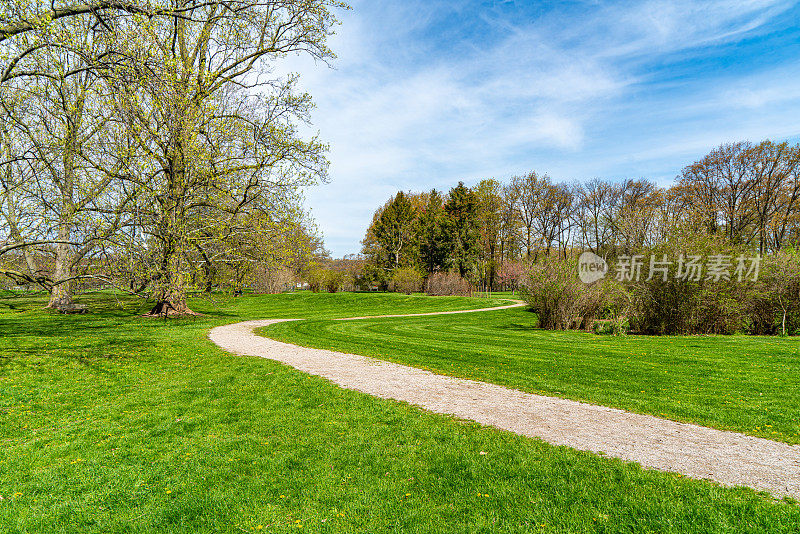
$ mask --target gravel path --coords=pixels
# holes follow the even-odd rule
[[[249,321],[213,328],[208,337],[223,349],[237,354],[264,357],[284,363],[304,372],[323,377],[344,388],[360,391],[377,397],[407,402],[437,413],[452,415],[548,442],[636,462],[645,467],[674,472],[698,479],[709,479],[731,486],[742,485],[769,492],[778,497],[789,496],[800,499],[800,447],[736,433],[552,397],[531,394],[493,384],[444,376],[419,369],[366,357],[326,350],[300,347],[254,335],[253,329],[288,320]],[[474,312],[511,308],[522,304],[495,308],[407,315],[411,316]]]

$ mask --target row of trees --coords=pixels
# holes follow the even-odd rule
[[[69,309],[75,280],[98,277],[156,299],[152,314],[187,313],[186,292],[192,283],[209,288],[223,280],[236,284],[257,270],[291,268],[299,273],[322,246],[300,206],[301,189],[327,177],[326,147],[317,137],[303,138],[298,128],[309,120],[311,97],[296,90],[297,77],[270,77],[271,64],[288,54],[300,53],[324,61],[334,56],[325,43],[335,22],[332,10],[342,4],[325,0],[280,1],[262,0],[159,0],[53,5],[17,0],[0,7],[0,258],[5,274],[18,281],[37,282],[51,289],[51,307]]]
[[[800,243],[800,146],[766,140],[757,144],[743,142],[723,145],[682,170],[674,185],[666,188],[644,179],[618,182],[596,179],[584,184],[559,183],[536,171],[511,178],[506,184],[490,178],[469,189],[460,183],[445,196],[434,190],[429,193],[398,193],[377,211],[363,241],[363,253],[367,261],[367,276],[381,285],[387,285],[395,268],[412,267],[425,276],[438,271],[454,270],[481,288],[492,289],[513,279],[520,270],[519,262],[531,262],[556,254],[564,258],[574,251],[588,250],[608,259],[653,247],[668,240],[670,236],[698,234],[719,237],[729,244],[766,254]]]

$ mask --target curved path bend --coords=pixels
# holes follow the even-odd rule
[[[441,375],[416,368],[362,356],[292,345],[255,335],[254,329],[293,319],[268,319],[242,322],[213,328],[208,336],[214,343],[230,352],[275,360],[307,373],[325,378],[342,387],[382,398],[406,402],[434,412],[459,417],[548,442],[638,463],[644,467],[679,473],[697,479],[709,479],[730,486],[746,486],[782,497],[800,498],[800,447],[755,437],[559,398],[531,394],[493,384]],[[370,317],[397,317],[468,313],[505,309],[525,305],[518,303],[513,305],[473,310]],[[368,317],[355,317],[340,320],[364,319]]]

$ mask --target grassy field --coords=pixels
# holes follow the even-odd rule
[[[800,340],[792,338],[737,336],[600,336],[579,332],[550,332],[535,328],[535,316],[522,308],[501,311],[450,316],[334,322],[329,319],[276,324],[261,331],[267,336],[297,344],[369,355],[446,374],[496,383],[535,393],[548,394],[751,434],[798,445],[800,439]]]
[[[797,532],[800,507],[742,488],[729,489],[575,451],[418,410],[413,407],[344,390],[271,361],[228,355],[207,342],[207,330],[215,325],[258,317],[293,317],[324,318],[482,307],[498,302],[385,295],[292,295],[192,301],[190,306],[206,314],[203,318],[167,321],[137,318],[148,305],[101,296],[85,299],[94,312],[87,316],[61,316],[41,310],[42,298],[3,299],[0,308],[0,532],[139,532]]]

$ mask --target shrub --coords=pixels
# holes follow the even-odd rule
[[[309,270],[305,277],[305,279],[309,286],[312,292],[316,293],[320,291],[325,284],[326,276],[326,270],[320,267],[314,267]]]
[[[426,294],[434,296],[471,296],[473,291],[472,285],[457,273],[441,272],[430,275],[426,284]]]
[[[269,269],[265,267],[258,267],[254,273],[254,278],[253,287],[256,293],[260,293],[275,294],[284,292],[294,287],[295,279],[293,274],[290,270],[282,268],[276,269]]]
[[[324,279],[324,288],[330,293],[335,293],[341,291],[348,279],[348,276],[346,272],[334,270],[327,270]]]
[[[625,335],[630,331],[630,326],[627,317],[618,317],[614,319],[597,319],[592,322],[591,331],[599,335]]]
[[[324,290],[331,293],[335,293],[342,290],[349,281],[350,277],[348,273],[341,270],[319,267],[315,267],[310,270],[305,277],[310,289],[315,293]]]
[[[697,281],[676,277],[676,266],[672,266],[666,280],[657,275],[648,281],[644,275],[639,280],[627,283],[632,295],[631,323],[636,331],[648,334],[729,334],[746,331],[751,323],[747,313],[748,296],[752,288],[752,281],[739,282],[734,275],[728,280],[707,280],[705,271]],[[718,255],[728,256],[734,259],[741,254],[747,256],[751,254],[725,244],[719,238],[704,236],[689,236],[683,235],[642,254],[647,262],[651,254],[658,258],[665,256],[673,262],[682,254],[686,256],[698,255],[705,259]]]
[[[763,258],[759,281],[753,288],[749,302],[749,314],[752,320],[752,332],[758,334],[778,334],[796,333],[800,323],[800,249],[787,249]]]
[[[595,320],[602,315],[615,319],[624,314],[628,306],[628,295],[621,285],[612,279],[599,280],[591,284],[585,284],[579,280],[577,262],[573,259],[565,259],[549,257],[531,266],[520,288],[520,292],[523,298],[538,316],[540,327],[550,330],[564,330],[572,328],[583,328],[587,330],[593,328]]]
[[[421,289],[423,281],[422,277],[416,269],[409,267],[401,267],[403,268],[398,268],[393,272],[389,287],[391,291],[403,293],[407,295],[418,291]]]

